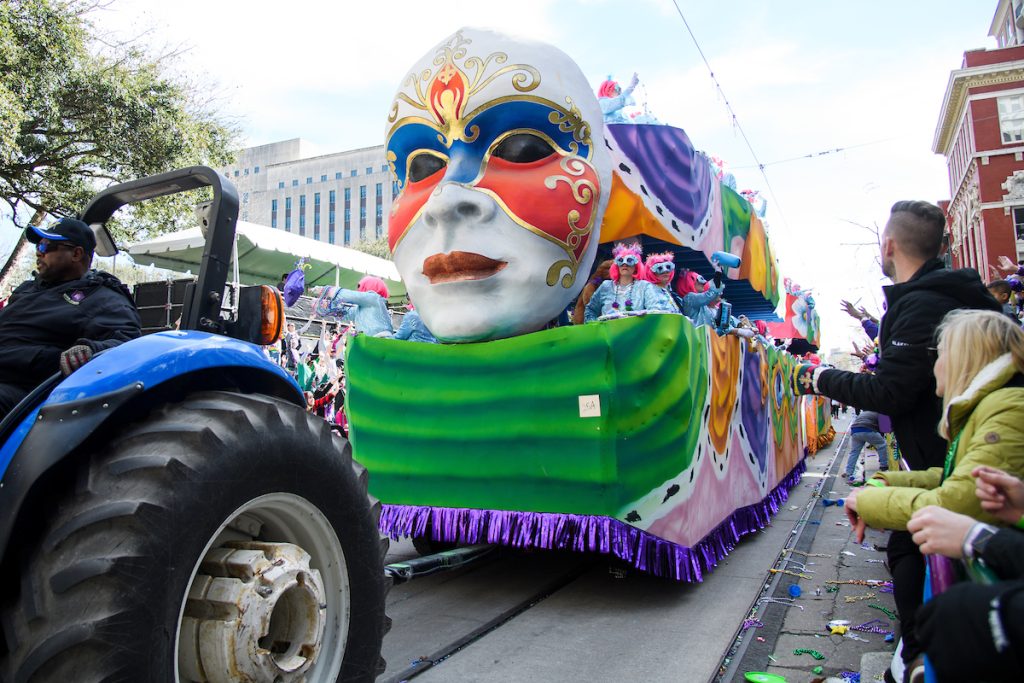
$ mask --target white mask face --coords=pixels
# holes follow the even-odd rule
[[[581,289],[593,262],[611,183],[610,159],[603,140],[602,112],[585,78],[571,58],[550,45],[520,41],[489,31],[463,28],[416,63],[396,95],[387,125],[387,159],[401,187],[389,217],[389,242],[400,274],[426,326],[442,341],[475,341],[507,337],[536,330],[557,316]]]

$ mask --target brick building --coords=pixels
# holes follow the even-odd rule
[[[977,269],[985,280],[989,278],[989,265],[997,262],[999,256],[1006,256],[1015,261],[1024,257],[1024,30],[1024,0],[1002,0],[998,5],[990,30],[999,48],[965,51],[962,66],[950,74],[932,146],[933,151],[945,156],[948,168],[951,198],[948,202],[950,259],[953,267],[967,266]]]

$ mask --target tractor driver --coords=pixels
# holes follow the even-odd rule
[[[92,230],[85,222],[71,218],[64,218],[46,230],[35,227],[26,228],[26,240],[36,245],[36,278],[23,283],[14,290],[7,304],[0,312],[0,420],[35,387],[59,370],[66,376],[88,362],[94,354],[140,336],[140,317],[128,289],[113,275],[90,269],[97,240]]]

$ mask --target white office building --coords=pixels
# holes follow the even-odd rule
[[[220,170],[238,187],[241,220],[257,223],[327,243],[350,246],[384,237],[387,232],[387,218],[397,187],[388,170],[383,145],[331,154],[319,154],[311,144],[301,139],[293,139],[240,150],[234,164]]]

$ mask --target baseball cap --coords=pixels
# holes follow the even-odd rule
[[[96,238],[92,229],[83,221],[73,218],[63,218],[45,230],[31,225],[26,230],[26,237],[30,242],[37,244],[44,238],[54,242],[63,242],[81,247],[91,253],[96,249]]]

